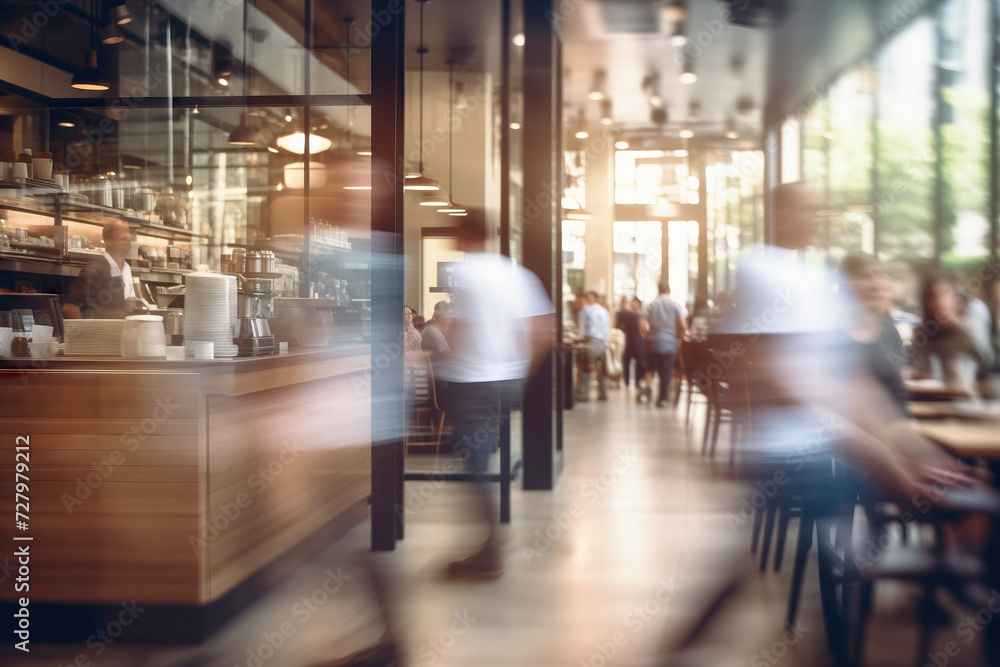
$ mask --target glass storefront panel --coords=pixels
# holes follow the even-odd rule
[[[933,146],[935,34],[934,20],[930,17],[920,16],[896,35],[879,54],[876,66],[878,73],[878,136],[877,186],[873,203],[877,208],[879,257],[886,260],[925,260],[933,256],[933,221],[934,157]]]

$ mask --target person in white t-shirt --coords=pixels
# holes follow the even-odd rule
[[[579,332],[585,346],[584,364],[581,374],[581,381],[577,391],[576,400],[583,402],[588,401],[593,374],[596,369],[598,384],[598,400],[607,400],[608,379],[605,364],[607,344],[610,333],[610,314],[598,301],[598,294],[592,291],[585,294],[585,304],[578,314]]]
[[[498,439],[501,418],[500,406],[505,403],[514,383],[533,374],[549,353],[554,337],[553,309],[551,300],[535,275],[502,255],[484,253],[485,230],[479,217],[470,216],[462,221],[458,248],[466,252],[465,262],[456,268],[451,304],[452,320],[449,329],[450,352],[440,355],[435,364],[436,377],[450,383],[446,408],[454,424],[454,451],[462,456],[476,481],[476,496],[481,514],[488,527],[487,538],[481,550],[468,558],[449,564],[448,573],[453,576],[496,577],[503,572],[497,537],[498,515],[489,485],[480,478],[488,471],[491,452]]]

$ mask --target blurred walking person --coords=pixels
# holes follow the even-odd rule
[[[477,509],[487,528],[486,540],[479,551],[468,558],[450,563],[447,574],[457,577],[494,578],[502,575],[503,569],[497,533],[499,517],[491,486],[483,479],[489,468],[490,456],[497,443],[501,420],[508,417],[500,407],[509,404],[509,396],[516,382],[534,373],[550,351],[554,328],[552,303],[537,276],[501,255],[484,253],[486,236],[484,224],[480,216],[468,216],[459,232],[459,249],[467,252],[465,262],[456,269],[452,300],[452,319],[449,330],[450,352],[440,355],[436,365],[437,376],[449,382],[447,411],[454,421],[454,451],[462,457],[474,478]]]

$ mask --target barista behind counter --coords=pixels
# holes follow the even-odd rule
[[[72,285],[62,304],[63,317],[67,319],[117,319],[124,318],[126,313],[125,299],[134,296],[134,292],[131,271],[125,259],[132,247],[132,236],[127,224],[121,221],[113,221],[106,224],[102,230],[105,249],[101,256],[93,258],[80,273]]]

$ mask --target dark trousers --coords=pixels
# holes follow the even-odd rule
[[[646,372],[646,357],[645,350],[641,342],[638,344],[627,344],[623,356],[623,381],[626,387],[630,385],[630,379],[631,361],[635,361],[636,372],[635,376],[637,385],[643,378]]]
[[[649,363],[651,368],[658,374],[659,378],[658,402],[670,401],[669,399],[677,355],[677,351],[667,352],[659,352],[649,351]]]
[[[491,453],[498,448],[501,422],[505,417],[501,411],[501,402],[508,403],[514,382],[499,381],[495,382],[461,383],[451,382],[448,390],[447,408],[454,425],[454,438],[452,451],[462,457],[468,471],[474,476],[476,497],[479,506],[478,510],[489,531],[488,545],[492,546],[498,521],[492,488],[480,477],[488,473]]]

